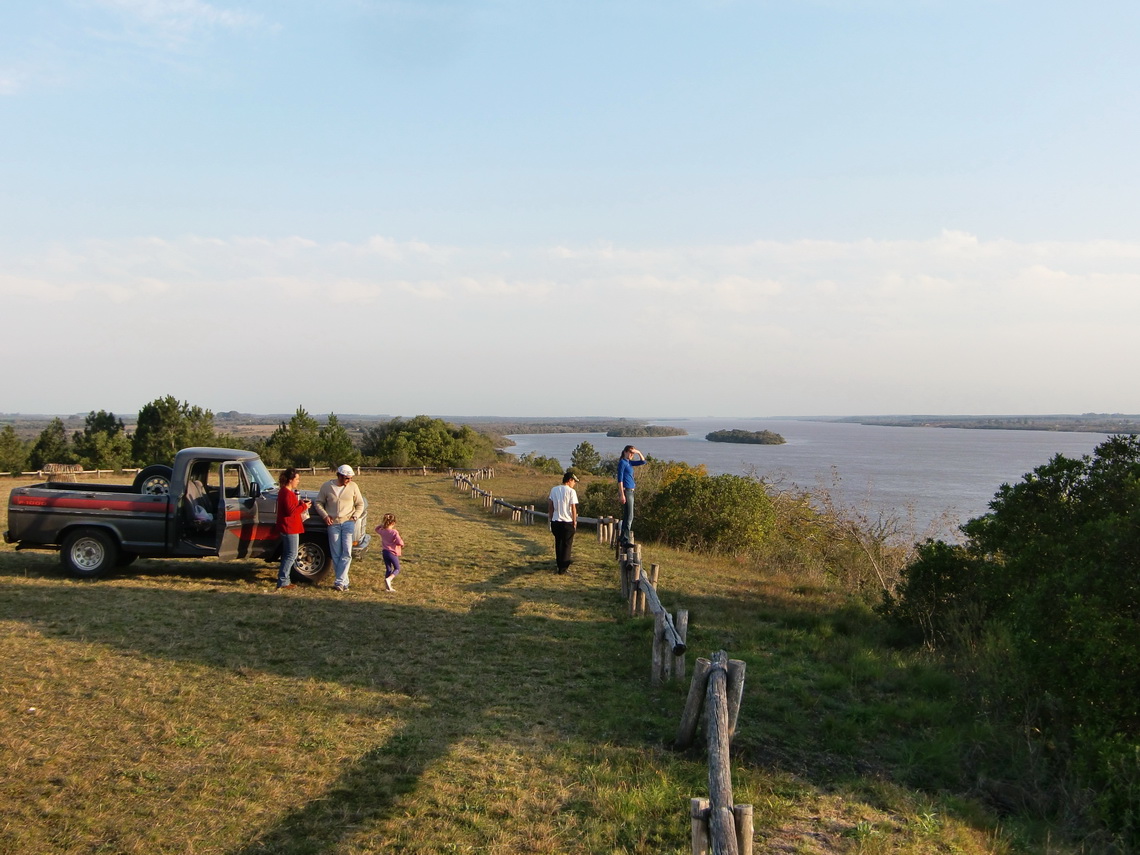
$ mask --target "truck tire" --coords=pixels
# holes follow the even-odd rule
[[[60,554],[63,567],[74,576],[81,578],[96,578],[117,564],[119,550],[117,544],[112,536],[101,530],[88,528],[74,530],[68,533],[63,540]]]
[[[144,468],[136,476],[133,483],[134,492],[147,495],[168,495],[172,476],[172,468],[166,465],[156,464]]]
[[[315,583],[329,572],[332,566],[332,562],[327,539],[316,536],[306,536],[301,539],[297,558],[293,570],[293,575],[305,581]]]

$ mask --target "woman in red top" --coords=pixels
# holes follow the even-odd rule
[[[311,502],[298,496],[299,474],[295,468],[285,468],[279,478],[279,488],[276,513],[276,525],[281,537],[282,546],[281,560],[276,589],[292,588],[291,573],[299,552],[299,537],[304,529],[303,514],[309,510]]]

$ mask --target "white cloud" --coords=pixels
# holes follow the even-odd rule
[[[227,9],[199,0],[88,0],[93,5],[118,13],[129,21],[166,32],[186,32],[202,28],[236,29],[260,23],[259,16]]]
[[[567,352],[580,376],[604,376],[627,364],[647,401],[673,401],[680,386],[704,412],[742,412],[736,397],[750,389],[765,389],[765,412],[985,411],[976,402],[1009,399],[1004,411],[1066,410],[1062,397],[1076,401],[1070,409],[1140,410],[1130,375],[1132,327],[1140,314],[1140,247],[1128,242],[1019,243],[948,233],[923,241],[796,241],[645,249],[619,246],[473,248],[374,236],[358,242],[214,237],[150,238],[0,250],[0,296],[9,312],[52,320],[60,366],[79,358],[92,329],[131,330],[132,334],[103,340],[107,359],[145,361],[147,352],[191,331],[205,353],[290,332],[300,342],[325,327],[341,331],[350,363],[400,366],[441,398],[434,411],[453,412],[483,381],[478,371],[484,349],[503,359],[542,360],[551,349]],[[0,346],[14,355],[38,346],[34,330],[17,325]],[[608,412],[602,393],[586,392],[576,403],[581,411]],[[206,398],[206,405],[246,408],[236,387],[224,402]],[[324,379],[305,364],[298,379],[324,389]],[[389,411],[397,405],[348,406],[330,403],[337,410]],[[521,402],[513,412],[535,412]],[[8,409],[34,409],[14,401]]]

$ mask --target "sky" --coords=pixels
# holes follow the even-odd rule
[[[1133,0],[496,0],[6,0],[0,8],[0,413],[66,413],[103,409],[128,415],[165,394],[216,411],[492,416],[767,416],[885,414],[1139,413],[1140,237],[1140,5]]]

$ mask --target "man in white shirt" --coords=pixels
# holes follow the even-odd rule
[[[551,531],[554,536],[557,568],[558,573],[565,573],[572,562],[572,546],[577,523],[577,515],[578,497],[574,488],[578,480],[573,471],[567,471],[563,477],[561,485],[552,488],[548,500],[548,509]]]
[[[352,480],[355,476],[354,470],[347,463],[337,469],[335,479],[327,482],[321,487],[314,509],[325,520],[329,537],[330,555],[335,572],[334,590],[344,592],[349,590],[349,568],[351,564],[356,522],[363,513],[365,506],[363,497],[357,484]]]

